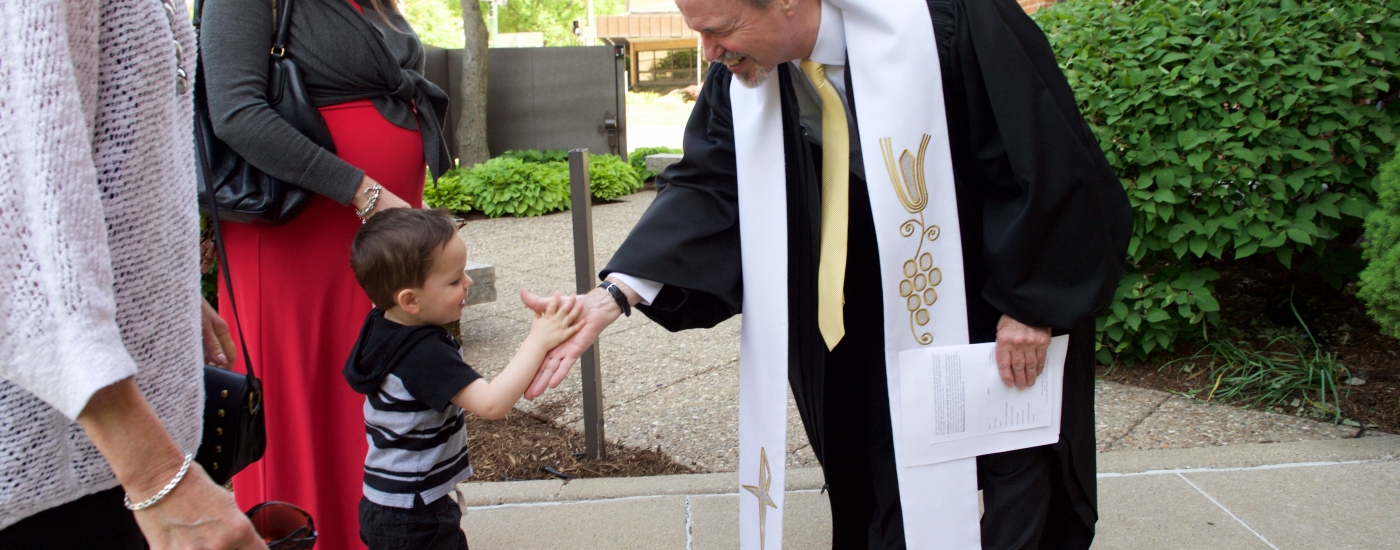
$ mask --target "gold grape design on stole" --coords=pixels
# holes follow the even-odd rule
[[[924,133],[916,156],[906,149],[897,160],[893,153],[891,138],[880,138],[881,148],[889,175],[899,201],[906,210],[917,217],[903,222],[900,226],[900,234],[905,237],[918,236],[918,247],[913,257],[903,263],[902,272],[903,278],[899,284],[900,296],[905,299],[906,308],[909,312],[911,333],[920,344],[930,344],[934,340],[931,332],[921,329],[932,319],[929,309],[938,299],[936,288],[942,281],[941,269],[935,267],[932,254],[922,250],[924,243],[936,240],[940,234],[940,226],[927,224],[923,212],[928,203],[928,192],[924,177],[924,160],[931,136]]]

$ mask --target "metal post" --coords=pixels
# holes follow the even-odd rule
[[[574,149],[569,152],[571,187],[571,199],[577,290],[579,297],[587,294],[597,285],[596,272],[594,265],[593,239],[591,219],[591,191],[589,171],[589,154],[587,149]],[[598,344],[596,343],[583,353],[581,358],[582,368],[585,456],[591,460],[605,457],[604,423],[602,415],[602,394]]]

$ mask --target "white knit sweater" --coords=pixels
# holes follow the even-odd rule
[[[180,447],[193,452],[200,438],[203,399],[198,291],[198,224],[193,164],[191,96],[176,93],[176,39],[184,46],[184,69],[193,75],[195,42],[183,1],[177,0],[174,29],[160,0],[5,0],[0,3],[0,179],[0,529],[40,511],[117,485],[109,467],[74,420],[96,390],[132,375]]]

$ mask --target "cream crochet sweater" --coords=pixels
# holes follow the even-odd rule
[[[132,375],[178,444],[188,452],[198,448],[203,402],[198,291],[198,224],[193,163],[190,94],[177,95],[175,39],[185,48],[185,71],[194,74],[195,39],[182,1],[177,0],[174,29],[160,0],[3,0],[0,9],[0,185],[0,529],[42,510],[118,485],[108,466],[74,420],[96,390]]]

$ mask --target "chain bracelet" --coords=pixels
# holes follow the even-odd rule
[[[374,183],[369,188],[365,189],[364,194],[369,197],[364,208],[356,210],[356,214],[361,219],[362,224],[366,222],[370,214],[374,211],[383,189],[378,183]]]
[[[181,467],[173,479],[162,488],[158,493],[146,500],[139,503],[133,504],[129,498],[129,494],[124,495],[123,501],[126,508],[132,511],[139,511],[154,505],[162,499],[178,485],[188,471],[193,461],[194,455],[188,452],[184,456],[184,460]]]

